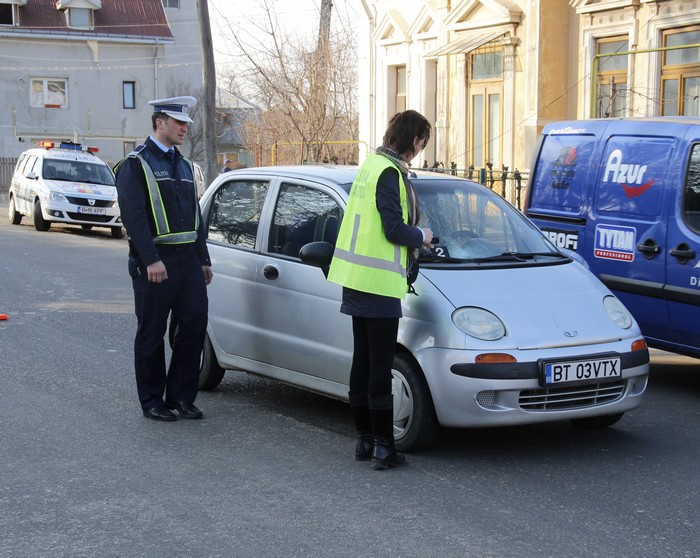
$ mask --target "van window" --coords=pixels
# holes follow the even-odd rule
[[[592,155],[595,143],[595,137],[587,135],[570,135],[548,135],[544,140],[537,164],[532,188],[531,208],[556,210],[570,213],[574,215],[580,215],[586,210],[581,208],[587,193],[586,177],[587,173],[592,163]]]
[[[655,221],[661,216],[663,193],[668,166],[673,154],[674,141],[666,138],[628,136],[613,136],[607,142],[600,161],[597,180],[597,201],[596,206],[598,213],[645,219],[651,221]]]
[[[692,149],[685,185],[683,212],[683,217],[688,227],[697,233],[700,233],[700,144],[695,144]]]

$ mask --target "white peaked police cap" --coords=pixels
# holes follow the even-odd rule
[[[196,98],[189,96],[181,96],[149,101],[149,104],[154,107],[154,112],[161,112],[179,121],[193,123],[193,121],[189,116],[189,111],[196,106],[197,102]]]

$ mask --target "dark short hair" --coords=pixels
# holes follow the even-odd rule
[[[426,142],[430,139],[431,125],[425,117],[416,111],[412,110],[407,110],[396,114],[392,117],[385,132],[383,139],[383,145],[392,149],[399,155],[403,155],[413,148],[414,139],[418,138]]]
[[[152,129],[155,131],[157,128],[156,120],[161,119],[167,122],[167,121],[170,117],[170,116],[162,112],[154,112],[152,115]]]

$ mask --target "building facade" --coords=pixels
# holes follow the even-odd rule
[[[202,60],[196,4],[193,0],[0,0],[0,96],[3,100],[0,112],[0,157],[13,158],[42,140],[71,140],[99,148],[101,158],[108,162],[116,162],[147,137],[151,130],[149,100],[176,95],[188,95],[202,88]]]
[[[434,134],[424,153],[412,162],[414,167],[422,166],[458,169],[459,173],[482,169],[499,173],[527,172],[538,136],[544,124],[561,119],[618,116],[700,114],[700,3],[696,0],[361,0],[367,21],[360,39],[361,58],[360,65],[360,138],[368,138],[371,147],[378,146],[390,116],[408,107],[423,113],[434,126]],[[515,202],[515,192],[510,190],[507,197]]]

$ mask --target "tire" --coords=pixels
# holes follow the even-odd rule
[[[199,390],[204,391],[211,390],[217,387],[221,382],[226,371],[218,363],[210,338],[207,333],[203,348],[200,368],[199,385]]]
[[[20,224],[22,219],[22,214],[16,211],[14,196],[11,195],[9,198],[8,215],[8,220],[11,224],[16,225]]]
[[[49,230],[51,222],[44,219],[43,216],[40,202],[37,200],[34,205],[33,216],[33,220],[34,226],[37,231],[45,232]]]
[[[421,370],[411,357],[403,354],[396,354],[392,370],[392,386],[394,410],[394,435],[396,447],[400,451],[417,451],[429,447],[436,437],[440,429],[429,388]]]
[[[600,429],[609,427],[615,424],[623,417],[624,413],[619,413],[615,414],[575,419],[571,419],[571,423],[577,428],[590,429]]]
[[[124,228],[120,226],[118,227],[112,227],[111,230],[111,235],[113,238],[120,239],[124,238],[125,234]]]

